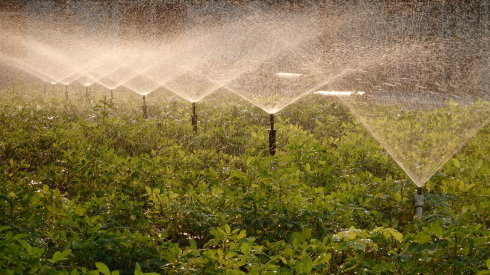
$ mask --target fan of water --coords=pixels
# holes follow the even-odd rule
[[[433,22],[431,27],[424,26],[427,13],[433,12],[434,6],[406,11],[384,20],[397,28],[390,30],[392,40],[397,40],[399,50],[405,45],[422,45],[418,51],[410,51],[410,55],[392,55],[380,64],[374,64],[361,72],[357,72],[324,87],[330,90],[340,90],[363,91],[362,95],[355,93],[339,98],[379,142],[419,188],[428,180],[472,137],[490,121],[490,96],[488,88],[488,33],[482,26],[483,20],[470,20],[478,16],[477,10],[462,11],[459,19],[445,13],[447,3],[439,3],[441,21]],[[380,37],[387,29],[383,29],[376,37]],[[443,30],[450,32],[438,33]]]
[[[149,94],[154,91],[160,87],[160,84],[157,83],[153,81],[152,80],[140,75],[139,75],[122,84],[124,85],[124,86],[137,93],[144,96]]]
[[[394,59],[408,56],[413,51],[420,50],[420,45],[396,45],[394,42],[383,44],[369,36],[353,36],[353,30],[360,30],[373,27],[372,25],[366,26],[366,20],[371,17],[375,10],[372,6],[366,5],[364,6],[344,6],[338,7],[328,6],[321,9],[315,8],[316,13],[296,14],[290,25],[285,24],[284,31],[278,33],[277,39],[288,41],[287,46],[278,51],[272,51],[263,62],[253,70],[248,70],[232,81],[226,84],[226,88],[236,93],[272,115],[314,90],[327,84],[368,68],[372,68],[386,61],[387,57]]]
[[[14,50],[0,53],[0,62],[20,69],[46,82],[68,85],[76,81],[86,86],[97,83],[111,89],[124,86],[142,95],[146,95],[160,87],[165,87],[193,103],[197,102],[221,87],[225,87],[271,114],[276,113],[303,96],[319,89],[336,92],[353,91],[342,95],[341,99],[414,181],[420,187],[489,120],[489,36],[487,4],[481,1],[329,1],[318,4],[306,1],[269,6],[265,3],[239,5],[210,1],[193,9],[187,8],[187,24],[177,24],[173,35],[160,35],[131,21],[116,26],[101,17],[100,23],[88,22],[85,29],[78,23],[85,15],[68,14],[52,16],[47,21],[41,17],[29,19],[29,34],[1,34]],[[70,3],[70,10],[76,11],[88,3]],[[117,28],[123,28],[126,32],[117,32]],[[271,133],[275,132],[271,118]],[[153,21],[145,27],[156,25]],[[91,8],[88,14],[97,12]],[[198,121],[194,112],[193,121]]]
[[[405,94],[405,100],[401,100],[392,93],[375,92],[351,97],[342,97],[342,101],[348,106],[359,120],[380,143],[392,157],[417,185],[421,186],[465,144],[467,140],[474,136],[480,128],[486,125],[490,118],[490,105],[489,101],[479,100],[468,102],[464,102],[431,93],[423,93],[419,92]]]

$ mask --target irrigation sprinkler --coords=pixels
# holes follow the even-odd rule
[[[276,152],[276,131],[274,128],[274,114],[270,114],[270,121],[269,140],[269,152],[271,156],[274,156]]]
[[[414,205],[415,209],[415,213],[418,219],[422,219],[423,213],[423,209],[425,198],[422,192],[422,187],[417,187],[416,193],[415,196],[415,203]]]
[[[86,87],[85,92],[85,96],[87,103],[90,103],[89,92],[89,88],[88,86],[84,86]]]
[[[191,121],[193,128],[194,132],[197,133],[198,127],[198,117],[196,113],[196,104],[194,101],[192,104],[192,110]]]
[[[142,107],[143,113],[143,118],[146,119],[148,118],[148,110],[146,101],[146,97],[147,96],[143,95],[143,103]]]
[[[68,85],[65,85],[65,98],[68,102],[69,99],[68,92]]]
[[[110,89],[110,102],[112,105],[113,101],[113,97],[114,99],[113,93],[113,89]]]
[[[47,86],[45,82],[43,83],[44,89],[44,96],[47,96]]]

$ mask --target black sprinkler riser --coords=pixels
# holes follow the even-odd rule
[[[192,110],[191,121],[193,128],[193,130],[196,134],[198,130],[198,117],[196,111],[196,104],[194,101],[192,104]]]
[[[276,131],[274,128],[275,125],[273,124],[275,123],[274,118],[274,114],[270,114],[270,121],[269,140],[269,152],[271,156],[274,156],[276,153]]]

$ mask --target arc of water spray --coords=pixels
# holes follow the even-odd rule
[[[95,73],[91,72],[89,72],[87,73],[89,74],[85,75],[94,81],[92,84],[97,83],[101,85],[105,86],[108,88],[105,84],[100,81],[121,69],[127,67],[128,67],[135,61],[131,61],[131,62],[121,64],[116,67],[111,69],[111,71],[102,73],[97,76],[92,75]],[[101,67],[107,64],[104,64],[99,67]]]
[[[51,72],[54,68],[54,70],[60,72],[72,71],[74,69],[69,65],[75,62],[67,55],[64,55],[57,50],[54,49],[49,46],[33,40],[29,39],[24,39],[20,42],[22,46],[31,51],[36,56],[29,58],[31,66],[40,67],[44,66],[44,72],[49,69],[45,67],[49,64],[52,64],[51,68]],[[39,61],[40,57],[49,60],[49,62],[42,62],[41,65],[36,66],[35,61]],[[57,82],[61,82],[64,77],[59,75]],[[59,66],[63,66],[64,68],[60,70]],[[57,63],[55,65],[52,63]]]
[[[111,89],[114,89],[120,86],[125,86],[129,89],[135,91],[131,87],[127,87],[125,84],[138,77],[144,77],[156,83],[161,84],[156,81],[147,77],[144,74],[144,72],[151,69],[158,65],[145,63],[141,64],[135,64],[139,61],[132,61],[122,64],[110,72],[105,74],[101,78],[100,76],[96,82]],[[120,76],[118,80],[111,79],[110,76],[113,75],[116,79],[117,72],[123,69],[125,69],[130,72],[122,77]],[[117,86],[112,86],[106,85],[105,81],[102,81],[106,78],[108,78],[110,82],[114,82]],[[140,69],[135,70],[134,68],[135,66]]]
[[[30,65],[17,58],[14,58],[0,54],[0,62],[2,62],[7,65],[21,70],[45,82],[49,82],[51,83],[55,81],[54,78]]]
[[[96,82],[96,79],[94,79],[86,73],[94,69],[103,65],[105,61],[100,60],[100,58],[98,58],[91,61],[90,61],[85,64],[81,68],[71,72],[67,74],[61,78],[60,82],[69,83],[71,83],[84,77],[91,80],[92,84]]]

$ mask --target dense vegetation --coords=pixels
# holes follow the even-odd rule
[[[490,221],[488,215],[490,211],[490,127],[486,127],[474,138],[429,181],[425,187],[426,201],[423,220],[413,219],[413,194],[415,186],[402,171],[342,106],[325,98],[310,96],[284,110],[278,117],[278,156],[270,157],[267,153],[267,115],[236,96],[222,92],[211,96],[198,105],[199,133],[194,136],[190,122],[190,104],[173,96],[158,92],[149,96],[150,120],[141,119],[138,95],[116,93],[114,104],[102,99],[103,90],[91,95],[91,104],[82,98],[83,93],[71,94],[71,103],[64,102],[61,91],[48,90],[48,97],[24,85],[17,84],[0,93],[0,274],[118,274],[142,274],[146,272],[190,274],[242,273],[263,274],[353,274],[490,274]]]

